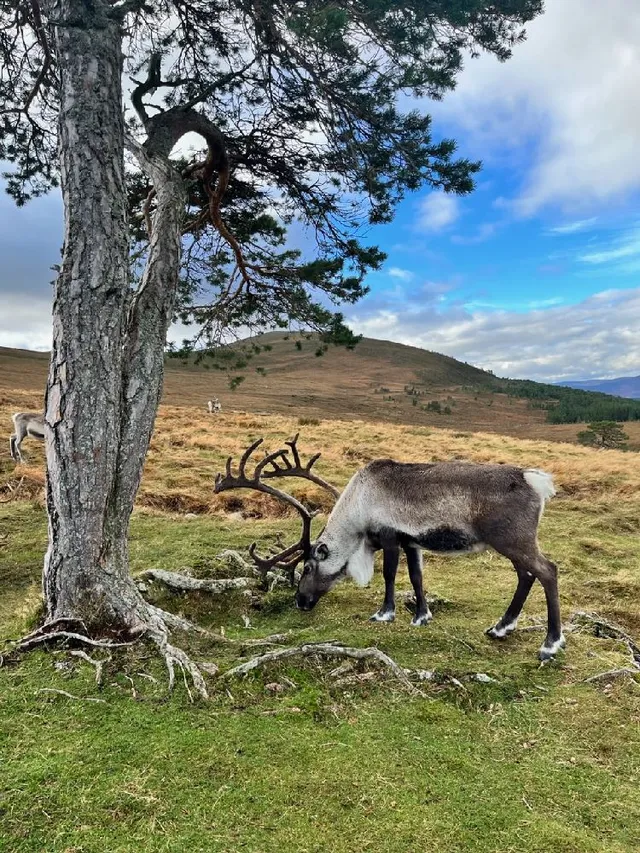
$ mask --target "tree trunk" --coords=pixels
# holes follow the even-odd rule
[[[121,432],[123,339],[128,298],[128,238],[123,153],[124,149],[121,86],[122,60],[119,25],[99,15],[100,9],[72,0],[64,0],[55,6],[55,17],[77,25],[55,27],[55,44],[61,75],[59,138],[62,190],[65,212],[65,230],[62,268],[55,285],[53,309],[53,344],[45,404],[49,545],[44,565],[44,594],[49,618],[81,618],[87,626],[122,628],[122,609],[119,599],[133,586],[126,576],[114,575],[105,557],[105,521],[114,502]]]
[[[164,347],[173,304],[180,259],[180,223],[184,210],[182,182],[165,158],[147,158],[153,167],[158,199],[156,226],[142,283],[135,296],[130,292],[121,83],[122,65],[120,25],[106,16],[108,6],[65,0],[55,7],[55,18],[75,25],[56,27],[55,44],[61,75],[61,104],[59,122],[62,191],[65,210],[64,256],[54,295],[52,355],[46,397],[47,504],[49,516],[49,545],[45,560],[43,586],[48,619],[80,619],[92,634],[118,633],[161,628],[157,615],[142,599],[129,574],[127,536],[130,517],[162,389]]]

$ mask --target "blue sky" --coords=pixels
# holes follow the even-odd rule
[[[369,336],[403,342],[442,352],[506,375],[546,380],[640,374],[640,20],[640,3],[628,0],[547,0],[547,12],[528,27],[529,38],[505,65],[487,57],[467,62],[456,90],[440,103],[421,102],[414,105],[432,114],[435,139],[449,135],[458,141],[461,154],[484,162],[476,193],[462,198],[424,191],[403,201],[392,224],[371,230],[369,237],[389,254],[385,268],[370,277],[371,295],[346,313],[353,328]],[[0,345],[48,348],[51,265],[57,261],[62,229],[59,199],[42,199],[18,212],[7,197],[0,198],[0,286],[5,310],[0,312]]]

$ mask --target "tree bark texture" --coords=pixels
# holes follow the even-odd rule
[[[129,286],[127,213],[124,174],[124,130],[122,112],[122,37],[118,22],[107,17],[108,6],[99,0],[91,5],[79,0],[61,0],[44,7],[55,22],[55,46],[61,77],[59,144],[65,223],[63,259],[54,294],[52,355],[45,402],[49,544],[45,559],[43,587],[48,619],[81,618],[90,632],[135,631],[157,623],[129,576],[127,541],[128,525],[161,393],[165,338],[171,317],[180,257],[180,222],[184,209],[182,181],[165,158],[150,158],[158,200],[155,229],[142,285],[134,296]]]

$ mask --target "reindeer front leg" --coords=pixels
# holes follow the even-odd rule
[[[385,582],[385,594],[384,601],[380,609],[370,617],[370,621],[383,622],[392,622],[395,618],[395,580],[399,563],[400,549],[396,543],[383,545],[383,574]]]

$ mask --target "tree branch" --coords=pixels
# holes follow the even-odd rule
[[[222,579],[208,579],[192,578],[185,575],[158,569],[149,569],[139,575],[140,578],[157,580],[176,591],[201,591],[216,594],[231,590],[245,589],[251,585],[252,579],[245,577]]]

